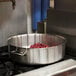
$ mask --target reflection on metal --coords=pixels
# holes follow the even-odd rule
[[[7,2],[11,0],[9,0],[0,0],[0,2]]]
[[[60,73],[54,76],[76,76],[76,68],[69,70],[62,73]]]
[[[14,0],[9,0],[12,1],[12,5],[13,9],[15,9],[16,3],[16,1]]]
[[[10,48],[7,49],[9,50],[11,54],[11,58],[12,60],[17,62],[20,63],[27,64],[25,63],[32,64],[46,64],[53,63],[60,60],[64,57],[65,51],[64,53],[65,47],[65,42],[66,42],[65,38],[57,35],[53,35],[43,34],[24,34],[20,35],[17,35],[9,38],[8,41]],[[30,48],[31,44],[32,45],[36,43],[41,43],[45,44],[49,46],[48,48]],[[57,43],[57,45],[51,46],[51,44],[54,44],[52,43]],[[11,47],[14,47],[13,51],[12,49],[11,51]]]
[[[50,7],[54,8],[54,0],[50,0]]]
[[[0,2],[6,2],[11,1],[12,2],[12,6],[14,10],[15,9],[16,3],[16,1],[14,0],[0,0]]]

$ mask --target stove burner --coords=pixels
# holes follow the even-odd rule
[[[29,71],[42,67],[47,65],[29,65],[25,64],[25,65],[17,63],[12,62],[9,57],[8,55],[10,54],[7,53],[1,53],[0,51],[0,76],[11,76],[23,73]],[[63,61],[70,58],[76,59],[76,57],[74,57],[67,55],[69,56],[65,56],[64,59],[63,59],[60,61],[59,62]],[[58,63],[58,62],[57,61],[57,63]],[[55,64],[55,63],[54,62],[54,64]]]
[[[13,68],[14,70],[13,65],[11,62],[10,62],[0,62],[0,76],[12,76],[13,72]]]

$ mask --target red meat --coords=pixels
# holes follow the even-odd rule
[[[30,46],[30,48],[45,48],[55,46],[59,44],[55,42],[53,42],[49,44],[51,45],[49,47],[48,45],[41,43],[36,43]]]
[[[35,44],[30,46],[30,48],[43,48],[50,47],[48,45],[40,43],[35,43]]]

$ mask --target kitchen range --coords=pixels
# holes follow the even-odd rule
[[[45,65],[34,65],[30,64],[32,65],[26,64],[22,64],[17,62],[13,62],[9,57],[9,55],[7,51],[6,51],[2,53],[1,52],[0,59],[0,76],[17,76],[15,75],[20,76],[32,76],[30,75],[37,76],[76,76],[76,57],[71,56],[69,55],[65,55],[65,57],[59,61],[57,62]]]
[[[58,8],[57,4],[60,5],[58,4],[60,3],[56,3],[55,10],[54,8],[50,8],[48,9],[47,18],[45,22],[46,22],[44,27],[41,26],[41,29],[40,26],[37,32],[39,33],[37,33],[29,34],[29,30],[31,33],[31,18],[28,17],[27,21],[25,21],[27,16],[28,15],[31,13],[30,9],[31,8],[27,9],[27,11],[24,11],[26,5],[27,5],[29,5],[29,1],[28,3],[24,0],[16,0],[16,7],[13,7],[14,9],[13,15],[10,20],[10,21],[7,22],[7,25],[11,25],[10,26],[6,26],[8,27],[8,29],[6,27],[6,30],[5,30],[2,28],[4,31],[1,33],[7,34],[5,35],[6,36],[2,35],[2,39],[3,37],[7,37],[3,39],[3,45],[5,45],[6,44],[6,40],[8,36],[7,44],[8,43],[8,46],[5,46],[0,48],[0,76],[76,76],[76,37],[75,32],[76,32],[75,28],[76,22],[76,12],[69,11],[69,8],[66,12],[65,8],[66,9],[64,6],[64,10],[58,9]],[[39,30],[40,32],[43,28],[45,33],[40,33]],[[22,34],[26,32],[28,33],[26,34]],[[25,12],[27,13],[27,15],[25,15]],[[25,26],[26,23],[26,28],[24,28]],[[58,2],[60,1],[58,0],[57,0]],[[66,0],[64,2],[65,4]],[[26,4],[25,6],[25,2]],[[10,27],[10,30],[9,29],[9,28]],[[0,45],[2,46],[2,44]],[[30,26],[27,26],[28,25]],[[23,31],[24,30],[26,31]]]
[[[64,51],[69,51],[67,50],[69,49],[65,48],[66,39],[64,37],[57,35],[41,34],[22,34],[24,35],[19,35],[13,36],[8,39],[8,49],[5,47],[3,52],[0,53],[1,54],[0,57],[1,62],[0,65],[0,75],[3,76],[32,76],[30,75],[37,76],[75,76],[76,74],[76,58],[75,56],[71,56],[67,54],[66,55]],[[44,47],[43,46],[45,45],[40,44],[39,45],[40,42],[48,44]],[[24,45],[28,45],[28,44],[33,46],[29,47],[23,46]],[[38,44],[34,44],[34,43],[38,43]],[[32,38],[32,43],[31,41]],[[31,36],[31,40],[30,38]],[[42,45],[42,47],[40,46]],[[3,49],[2,47],[1,49]],[[50,39],[52,40],[49,40]],[[55,43],[56,42],[58,43]],[[53,44],[50,44],[51,43]],[[33,44],[35,45],[32,45]],[[50,46],[47,46],[48,45]]]

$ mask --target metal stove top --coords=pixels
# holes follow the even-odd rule
[[[9,59],[6,60],[7,57],[6,56],[5,60],[1,60],[0,63],[0,76],[11,76],[19,74],[30,71],[36,69],[40,68],[41,67],[48,66],[46,65],[27,65],[26,63],[26,65],[15,63],[13,62]],[[65,58],[58,62],[64,61],[64,60],[72,58],[75,59],[75,58],[67,55],[64,57]],[[57,62],[53,64],[59,63]],[[51,65],[52,65],[52,64],[51,63]]]
[[[0,76],[13,76],[19,74],[21,74],[25,72],[31,71],[35,69],[37,69],[48,65],[30,65],[26,64],[26,65],[21,64],[12,62],[9,57],[7,52],[3,52],[1,53],[0,54],[1,54],[0,57]],[[61,62],[65,60],[67,60],[71,58],[76,60],[76,57],[71,56],[69,55],[65,55],[65,57],[61,60],[55,63],[52,63],[55,64]],[[52,65],[53,64],[51,64],[51,65]]]

